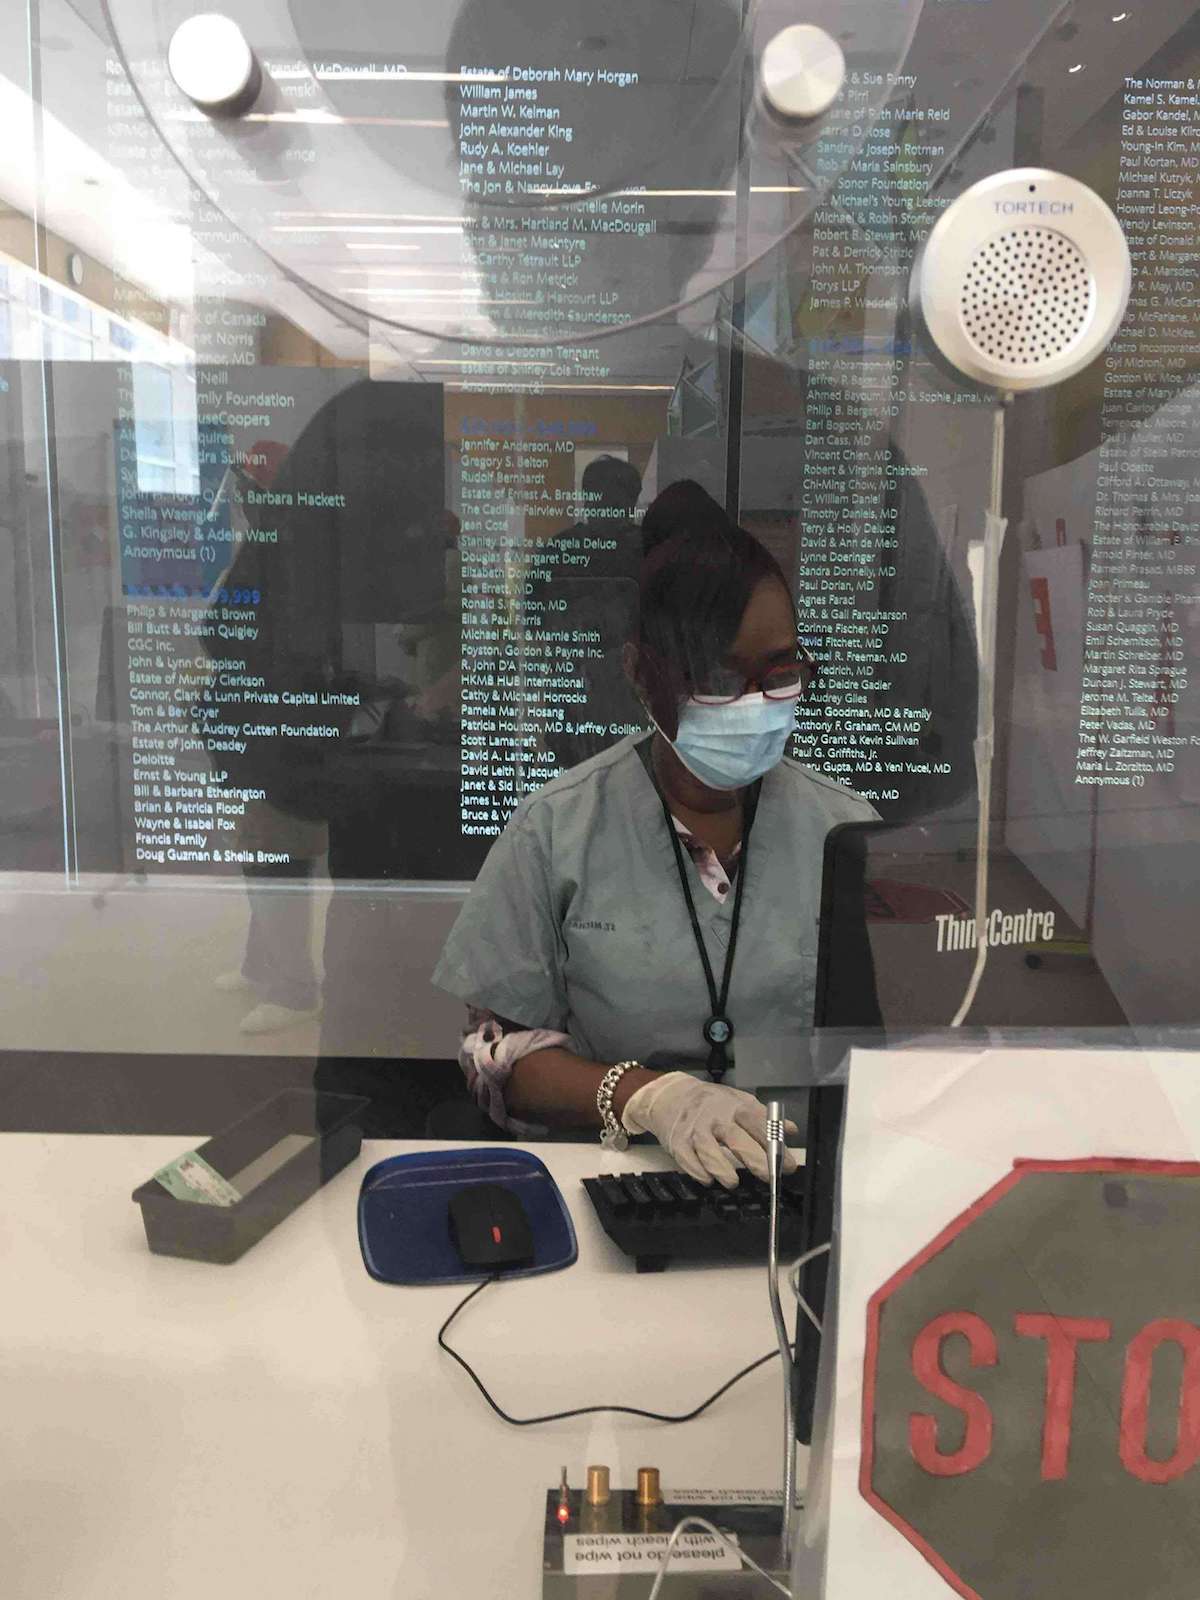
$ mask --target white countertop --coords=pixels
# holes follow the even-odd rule
[[[390,1154],[438,1147],[428,1142],[369,1142],[354,1163],[231,1267],[150,1255],[132,1190],[169,1159],[202,1141],[179,1137],[0,1135],[0,1396],[3,1408],[4,1593],[13,1600],[242,1600],[246,1597],[377,1600],[531,1600],[540,1594],[543,1499],[565,1463],[576,1486],[590,1462],[609,1464],[614,1486],[632,1485],[639,1465],[658,1465],[665,1487],[779,1489],[781,1379],[776,1361],[753,1373],[698,1420],[675,1427],[604,1415],[521,1429],[501,1423],[434,1339],[464,1287],[401,1288],[373,1282],[360,1260],[354,1210],[365,1170]],[[488,1287],[462,1315],[449,1336],[501,1405],[518,1416],[607,1402],[686,1411],[775,1342],[762,1267],[679,1267],[641,1276],[603,1233],[578,1182],[583,1175],[668,1165],[657,1149],[611,1154],[594,1145],[536,1147],[561,1186],[578,1233],[579,1261],[567,1271]]]

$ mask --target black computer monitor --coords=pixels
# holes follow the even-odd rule
[[[816,1029],[852,1030],[868,1037],[883,1026],[868,928],[866,864],[868,842],[874,835],[897,832],[880,823],[851,823],[832,829],[825,844],[814,1022]],[[843,1083],[810,1088],[807,1115],[803,1253],[832,1238],[837,1158],[845,1096]],[[796,1436],[801,1443],[810,1443],[821,1337],[802,1308],[798,1306],[793,1371],[793,1395]],[[800,1272],[800,1290],[818,1318],[824,1313],[830,1255],[816,1255]]]
[[[965,991],[976,961],[975,911],[976,819],[965,809],[917,822],[846,824],[831,831],[825,845],[812,1063],[814,1088],[808,1093],[805,1249],[814,1248],[832,1238],[837,1164],[845,1096],[843,1065],[852,1043],[896,1043],[898,1038],[947,1029]],[[1038,857],[1008,849],[1005,827],[997,827],[989,859],[987,967],[965,1025],[1005,1030],[1122,1028],[1128,1022],[1113,983],[1092,956],[1087,916],[1075,923],[1045,885],[1086,873],[1087,861],[1054,857],[1057,878]],[[810,1439],[820,1337],[801,1309],[797,1320],[795,1376],[797,1435],[805,1443]],[[803,1270],[801,1292],[819,1318],[824,1307],[829,1257],[821,1254]]]

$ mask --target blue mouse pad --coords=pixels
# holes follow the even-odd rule
[[[465,1268],[449,1232],[449,1202],[456,1192],[472,1184],[493,1183],[506,1185],[518,1196],[529,1220],[534,1242],[533,1264],[502,1270],[506,1279],[527,1276],[567,1267],[577,1259],[577,1244],[573,1224],[558,1186],[541,1160],[526,1150],[510,1148],[475,1147],[395,1156],[374,1165],[364,1176],[358,1202],[358,1236],[363,1260],[369,1274],[379,1281],[398,1284],[472,1283],[491,1276],[491,1272]]]

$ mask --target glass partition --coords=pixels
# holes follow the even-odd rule
[[[1000,1397],[983,1494],[1022,1483],[1047,1521],[1027,1538],[1003,1529],[1004,1554],[1074,1549],[1033,1418],[1070,1397],[1056,1317],[1121,1335],[1080,1358],[1106,1529],[1077,1588],[1138,1571],[1193,1572],[1141,1501],[1117,1494],[1119,1458],[1186,1538],[1198,1423],[1196,1331],[1165,1217],[1188,1237],[1200,1142],[1187,1078],[1200,1025],[1200,10],[1194,0],[26,0],[0,8],[0,1370],[7,1376],[6,1596],[648,1595],[667,1534],[684,1511],[704,1510],[738,1532],[741,1550],[697,1538],[690,1593],[712,1594],[745,1553],[785,1578],[792,1442],[817,1437],[835,1388],[842,1419],[889,1418],[899,1476],[915,1462],[904,1416]],[[969,1368],[958,1289],[895,1357],[901,1400],[874,1413],[863,1348],[896,1273],[933,1259],[1019,1162],[1087,1180],[1078,1237],[1065,1209],[1020,1212]],[[1132,287],[1115,336],[1065,382],[998,394],[963,377],[927,333],[933,309],[974,356],[1013,350],[1032,304],[1066,343],[1096,324],[1102,278],[1065,204],[1035,201],[1040,184],[1107,208],[1124,232]],[[984,181],[1018,170],[1024,192],[961,249],[971,271],[917,283],[933,231]],[[842,1536],[900,1592],[938,1583],[912,1550]],[[958,1548],[967,1448],[926,1458]],[[796,1270],[771,1330],[760,1268],[778,1244]],[[858,1447],[835,1434],[838,1490],[865,1516]],[[451,1332],[499,1416],[437,1346]],[[875,1120],[861,1113],[849,1050],[880,1094]],[[466,1309],[467,1283],[520,1272]]]
[[[861,4],[660,6],[636,21],[624,6],[230,7],[250,54],[250,90],[222,107],[184,0],[39,1],[6,21],[5,121],[13,142],[0,253],[0,324],[8,614],[0,688],[7,754],[0,831],[10,1050],[156,1056],[188,1082],[245,1053],[290,1062],[450,1062],[458,1045],[462,1006],[430,983],[440,947],[491,847],[522,798],[650,725],[624,653],[637,613],[643,517],[663,490],[689,479],[768,548],[792,584],[799,639],[820,675],[798,712],[791,755],[867,800],[888,827],[870,843],[868,926],[886,1022],[905,1028],[946,1023],[973,961],[976,645],[970,550],[982,535],[992,399],[935,364],[913,317],[907,285],[918,246],[953,198],[990,172],[1041,165],[1087,181],[1116,212],[1132,248],[1135,288],[1109,354],[1063,386],[1019,397],[1008,418],[991,838],[990,966],[971,1020],[1008,1026],[1194,1022],[1200,984],[1184,933],[1197,858],[1196,640],[1192,104],[1198,26],[1189,6],[1163,3],[1138,21],[1102,6]],[[771,111],[766,47],[797,21],[819,26],[844,54],[845,81],[827,113],[806,125]]]

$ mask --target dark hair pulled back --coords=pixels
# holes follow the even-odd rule
[[[694,481],[683,480],[666,488],[647,510],[643,525],[643,559],[640,577],[639,612],[632,641],[636,649],[634,681],[659,726],[668,737],[675,737],[680,703],[729,652],[752,594],[765,579],[775,579],[790,596],[790,586],[776,558],[751,534],[731,521],[716,501]]]

